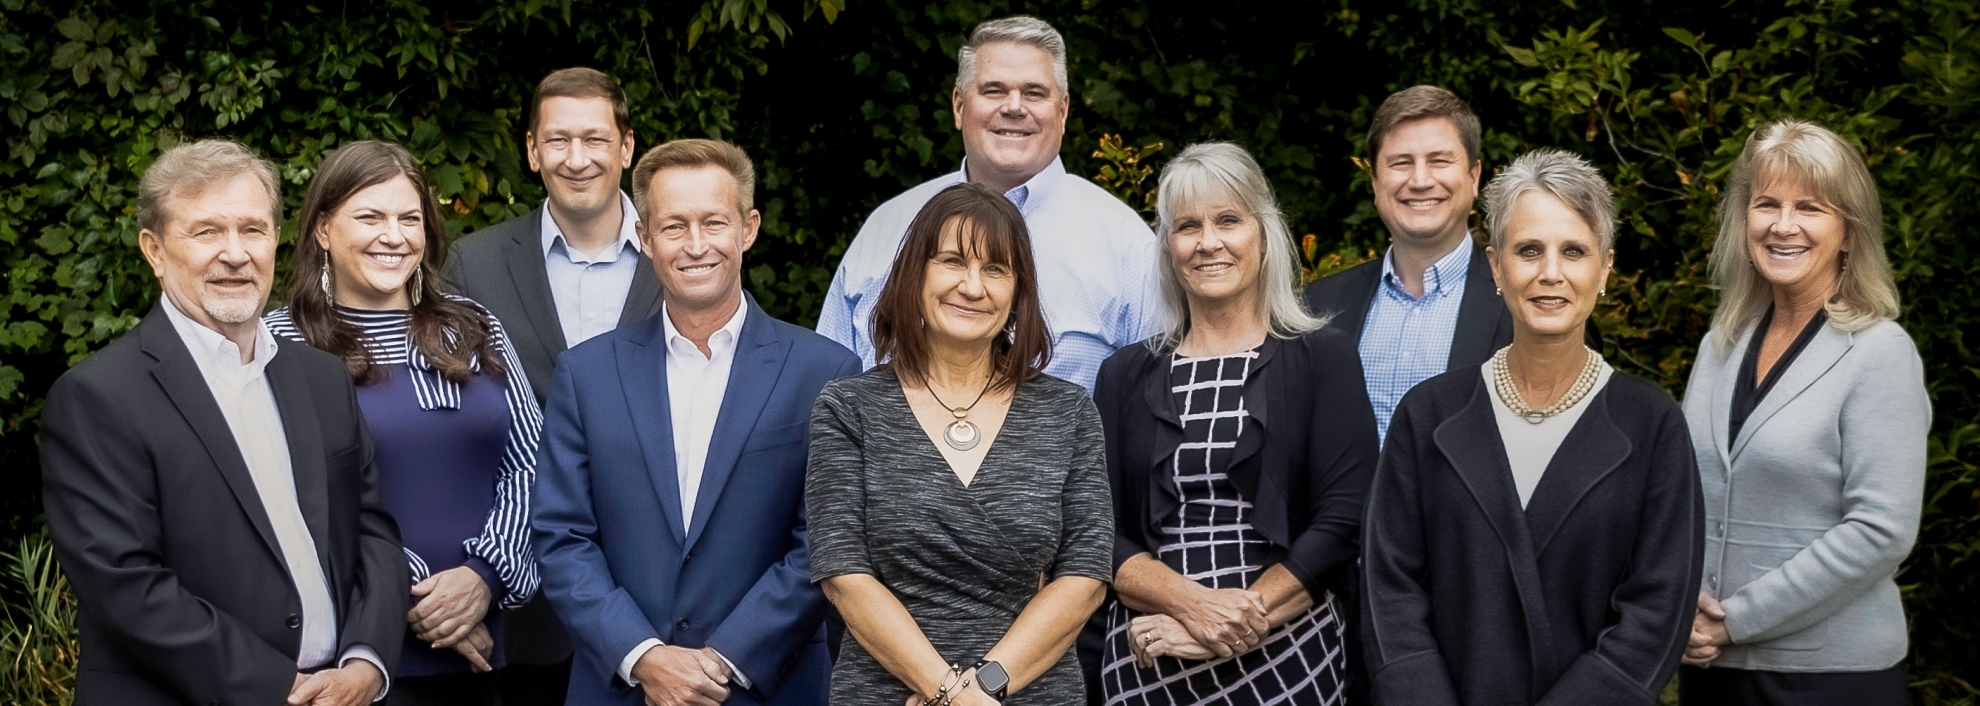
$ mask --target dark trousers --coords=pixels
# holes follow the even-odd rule
[[[1902,664],[1887,669],[1867,672],[1822,672],[1804,673],[1759,671],[1723,668],[1681,667],[1679,673],[1679,701],[1682,706],[1902,706],[1908,703]]]
[[[385,702],[385,706],[500,706],[503,702],[498,687],[498,673],[463,673],[399,678],[392,681]]]
[[[544,596],[540,593],[522,608],[504,612],[506,668],[497,671],[503,706],[563,706],[567,695],[573,650],[570,639]]]

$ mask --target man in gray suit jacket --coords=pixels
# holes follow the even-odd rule
[[[527,214],[468,235],[454,245],[444,269],[449,288],[484,305],[504,322],[539,405],[543,404],[559,354],[570,347],[624,324],[645,319],[659,312],[661,288],[636,234],[637,212],[619,185],[634,156],[634,140],[625,93],[611,77],[589,68],[568,68],[551,73],[537,87],[525,142],[531,169],[541,174],[549,199]],[[562,704],[572,652],[570,639],[540,594],[536,600],[508,616],[508,665],[502,676],[504,704]]]

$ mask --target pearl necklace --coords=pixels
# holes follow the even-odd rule
[[[1497,350],[1491,359],[1494,387],[1501,401],[1516,415],[1521,417],[1531,424],[1538,424],[1575,406],[1592,391],[1600,375],[1604,359],[1598,352],[1589,347],[1583,367],[1570,389],[1553,404],[1544,410],[1533,410],[1523,397],[1513,379],[1508,361],[1510,346]]]

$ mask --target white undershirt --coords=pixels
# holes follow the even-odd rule
[[[338,642],[336,609],[316,547],[299,506],[291,457],[282,418],[265,371],[280,348],[264,324],[257,320],[252,359],[243,365],[237,343],[218,332],[191,320],[166,296],[161,296],[167,316],[190,351],[240,451],[301,602],[301,636],[297,658],[298,669],[316,668],[332,661]],[[378,655],[368,646],[356,645],[338,660],[340,666],[352,658],[363,659],[377,667],[389,686],[389,674]],[[382,699],[387,689],[382,689],[376,698]]]
[[[666,375],[677,481],[681,502],[681,521],[685,531],[690,530],[714,428],[724,399],[741,330],[748,306],[740,303],[736,311],[724,325],[710,335],[707,344],[711,355],[704,356],[694,342],[680,334],[663,302],[661,315],[666,343]],[[622,659],[618,675],[629,684],[637,687],[638,681],[632,676],[632,668],[643,654],[653,647],[665,644],[655,637],[641,642]],[[731,663],[727,663],[739,685],[749,689],[750,681]]]
[[[1495,411],[1495,419],[1504,445],[1522,510],[1526,507],[1534,491],[1561,444],[1589,406],[1591,400],[1606,386],[1614,371],[1605,361],[1601,364],[1597,379],[1592,389],[1573,406],[1536,424],[1514,413],[1497,392],[1494,382],[1491,362],[1487,361],[1480,369]]]

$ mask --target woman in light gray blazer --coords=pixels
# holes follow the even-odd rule
[[[1906,621],[1894,576],[1913,545],[1919,524],[1930,412],[1920,356],[1896,318],[1899,300],[1882,244],[1879,198],[1861,155],[1831,131],[1809,123],[1787,120],[1764,125],[1750,136],[1728,183],[1710,265],[1722,299],[1692,373],[1683,405],[1696,452],[1706,503],[1706,557],[1698,611],[1680,677],[1682,704],[1902,704],[1906,700],[1901,662],[1907,652]]]

